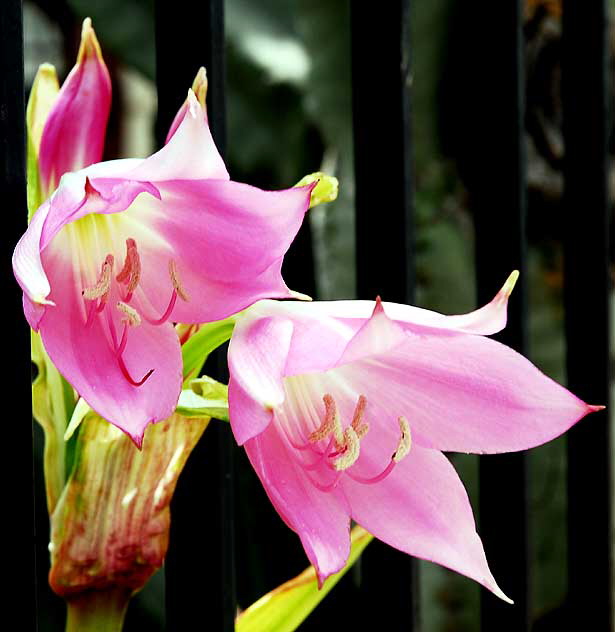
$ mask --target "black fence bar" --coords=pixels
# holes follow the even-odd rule
[[[565,295],[568,385],[575,394],[592,404],[609,404],[609,294],[612,286],[608,271],[609,240],[612,236],[612,210],[609,206],[607,145],[609,130],[609,73],[607,35],[607,6],[605,0],[586,3],[565,0],[563,4],[562,70],[565,148],[565,198]],[[611,434],[608,409],[578,424],[568,433],[568,519],[569,587],[568,612],[571,629],[613,630],[612,598],[614,589],[611,564],[613,495],[610,483],[610,448]]]
[[[527,353],[526,330],[526,242],[525,233],[526,199],[526,166],[524,140],[524,68],[522,3],[518,0],[501,2],[490,14],[490,24],[472,44],[470,79],[467,87],[475,111],[471,122],[475,156],[468,184],[471,204],[475,219],[477,298],[480,305],[489,301],[513,269],[518,269],[521,274],[510,301],[508,324],[497,339],[523,353]],[[479,462],[480,506],[480,531],[491,568],[502,589],[516,602],[511,607],[485,590],[481,591],[481,627],[486,632],[524,632],[530,626],[527,488],[527,466],[525,453],[482,456]],[[493,3],[484,2],[475,7],[479,25],[486,12],[493,10]]]
[[[172,507],[171,541],[165,565],[166,593],[166,629],[170,632],[180,632],[197,628],[207,622],[207,628],[222,632],[233,631],[236,608],[235,590],[232,458],[233,440],[228,425],[213,420],[193,453],[179,481]],[[163,141],[173,116],[184,99],[200,65],[206,67],[209,85],[207,96],[209,123],[218,148],[224,154],[226,132],[223,0],[212,0],[189,4],[190,12],[179,11],[177,3],[159,0],[156,4],[156,38],[158,105],[157,132],[159,143]],[[218,378],[225,372],[225,355],[221,352],[216,359]]]
[[[412,302],[414,291],[414,276],[413,175],[411,157],[411,121],[410,98],[411,70],[410,43],[410,2],[406,0],[379,3],[376,11],[371,3],[352,2],[351,7],[351,25],[354,147],[356,191],[356,240],[357,292],[361,299],[374,299],[379,294],[385,301]],[[418,585],[416,560],[379,542],[373,542],[362,556],[361,572],[366,618],[376,617],[379,628],[390,632],[418,630]]]
[[[10,363],[3,375],[5,432],[4,444],[14,456],[3,459],[3,502],[5,507],[1,530],[3,566],[8,571],[5,577],[3,600],[17,617],[19,630],[36,630],[32,431],[30,378],[29,331],[23,316],[21,292],[12,275],[11,257],[15,244],[27,227],[25,115],[22,10],[21,0],[4,0],[0,8],[0,195],[3,211],[3,228],[0,232],[0,249],[2,264],[3,325],[7,334],[3,338],[5,363]]]

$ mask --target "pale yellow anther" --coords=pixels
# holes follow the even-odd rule
[[[125,303],[121,301],[119,301],[116,306],[119,311],[123,313],[122,323],[123,322],[131,326],[137,326],[141,324],[141,318],[139,314],[136,309]]]
[[[102,266],[101,273],[95,285],[84,289],[81,294],[85,299],[90,300],[103,299],[101,300],[106,301],[110,287],[113,262],[113,256],[108,254]]]
[[[335,402],[333,398],[330,394],[323,395],[323,402],[325,406],[325,417],[320,427],[309,435],[309,442],[315,442],[324,439],[333,433],[337,447],[343,445],[344,440],[341,423]]]
[[[333,460],[333,467],[338,471],[342,471],[349,468],[357,461],[360,451],[360,439],[351,425],[345,429],[343,436],[343,442],[344,450],[342,454]]]
[[[367,403],[367,401],[364,395],[360,395],[356,405],[351,425],[360,440],[366,435],[369,430],[369,424],[362,421]]]
[[[401,434],[397,448],[391,459],[396,463],[400,462],[410,452],[412,440],[411,439],[411,434],[409,424],[405,417],[400,416],[398,420],[401,432]]]
[[[175,262],[174,260],[169,260],[169,273],[171,278],[172,284],[177,294],[181,299],[185,301],[189,301],[189,296],[183,287],[179,278]]]

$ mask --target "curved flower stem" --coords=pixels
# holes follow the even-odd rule
[[[130,592],[121,589],[102,591],[90,591],[67,600],[67,619],[65,632],[121,632],[130,597]]]

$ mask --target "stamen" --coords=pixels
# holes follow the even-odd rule
[[[179,278],[177,270],[175,261],[170,259],[169,264],[169,272],[174,289],[179,297],[183,300],[187,302],[190,300],[188,294],[183,287]]]
[[[392,471],[397,463],[407,456],[411,448],[411,436],[409,424],[405,417],[399,417],[398,421],[400,426],[401,434],[396,451],[392,456],[388,464],[382,472],[372,477],[364,477],[348,472],[346,473],[355,481],[364,484],[372,484],[377,483],[385,479]]]
[[[125,322],[123,327],[122,334],[119,345],[116,350],[116,356],[120,357],[123,353],[125,349],[127,342],[128,333],[129,325]]]
[[[353,465],[358,459],[360,451],[360,440],[357,434],[353,428],[350,426],[345,429],[343,437],[345,448],[346,448],[342,454],[333,461],[333,467],[338,471],[342,471],[347,469]]]
[[[312,450],[318,457],[314,462],[302,465],[305,470],[315,470],[325,462],[328,457],[332,456],[330,452],[333,446],[334,440],[332,436],[324,452],[318,452],[311,443],[306,445],[312,448]]]
[[[333,398],[330,394],[323,395],[323,402],[325,406],[325,417],[323,422],[320,427],[309,435],[309,441],[313,443],[323,439],[332,433],[338,446],[343,445],[344,440],[341,423],[335,402]]]
[[[396,463],[401,461],[410,452],[411,446],[411,434],[409,424],[405,417],[400,416],[398,420],[401,432],[401,436],[396,450],[391,459]]]
[[[82,296],[87,300],[93,300],[100,299],[101,303],[105,304],[108,298],[108,294],[110,289],[111,277],[112,269],[114,260],[113,255],[108,254],[103,262],[100,275],[95,285],[82,290]]]
[[[343,473],[344,472],[340,471],[336,473],[336,474],[333,480],[328,484],[324,485],[319,482],[308,475],[308,477],[313,485],[319,490],[324,492],[328,492],[335,488],[339,482]]]
[[[373,477],[363,477],[347,471],[347,475],[355,481],[362,484],[373,484],[381,481],[385,479],[391,472],[395,466],[397,462],[390,460],[386,468],[382,472],[377,475]]]
[[[118,310],[122,312],[124,315],[122,322],[130,326],[137,326],[141,324],[141,318],[137,310],[122,301],[118,301],[116,306]]]
[[[116,277],[116,280],[120,283],[126,283],[128,296],[130,297],[140,281],[141,267],[140,258],[135,240],[129,237],[126,241],[126,245],[127,251],[123,268]]]
[[[156,319],[152,319],[143,314],[143,318],[148,322],[153,325],[160,325],[166,322],[169,318],[175,305],[177,298],[178,294],[176,290],[173,290],[169,303],[165,311],[160,318]]]
[[[360,395],[356,405],[351,425],[360,440],[366,435],[369,430],[369,424],[362,421],[367,403],[366,397],[364,395]]]

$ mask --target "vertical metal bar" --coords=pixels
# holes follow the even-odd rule
[[[4,0],[0,7],[0,197],[3,209],[3,229],[0,233],[1,278],[5,326],[10,333],[3,338],[5,362],[10,362],[10,370],[3,373],[3,390],[9,395],[4,401],[4,416],[10,423],[5,426],[5,442],[17,457],[4,459],[3,479],[6,483],[3,487],[5,512],[1,530],[3,566],[11,571],[3,589],[5,603],[11,605],[18,617],[19,627],[29,631],[36,628],[34,526],[32,434],[31,415],[29,411],[31,398],[30,381],[31,376],[28,327],[23,317],[21,292],[12,274],[11,257],[14,247],[27,225],[26,180],[25,170],[26,160],[22,10],[21,0]]]
[[[234,561],[234,528],[232,484],[232,452],[233,442],[229,426],[213,421],[192,455],[180,479],[172,506],[171,542],[165,565],[166,591],[166,629],[170,632],[181,632],[195,628],[206,621],[210,629],[225,632],[233,630],[236,607]],[[163,0],[156,0],[156,40],[158,103],[157,136],[162,143],[175,113],[183,101],[198,69],[202,64],[207,69],[209,85],[207,98],[209,123],[218,148],[224,154],[226,132],[223,0],[204,0],[199,3],[191,3],[189,12],[178,10],[177,4]],[[223,352],[217,357],[218,378],[225,370],[225,356]]]
[[[565,210],[565,295],[568,385],[575,394],[592,404],[608,404],[610,369],[609,293],[612,289],[608,267],[609,240],[612,236],[612,211],[608,197],[608,161],[607,152],[609,83],[608,79],[607,4],[605,0],[586,3],[563,0],[562,68],[565,154],[564,172],[565,178],[564,206]],[[610,413],[607,409],[576,425],[568,434],[568,521],[569,585],[568,604],[571,629],[613,630],[612,596],[614,590],[611,565],[613,492],[610,485],[611,439]]]
[[[522,353],[527,353],[526,256],[525,220],[526,212],[526,166],[524,140],[524,70],[522,4],[519,0],[512,0],[498,5],[491,17],[493,21],[474,45],[474,78],[467,90],[479,89],[472,102],[478,109],[475,115],[475,156],[480,158],[474,180],[470,185],[470,197],[475,219],[477,297],[480,305],[490,300],[513,269],[520,270],[520,278],[510,302],[508,324],[497,339]],[[530,610],[527,495],[527,463],[525,453],[480,456],[479,469],[480,491],[480,531],[491,568],[502,588],[516,603],[509,606],[486,591],[481,591],[481,624],[483,631],[520,632],[530,629]],[[480,11],[493,7],[492,3],[482,3]]]
[[[413,249],[414,240],[410,100],[411,68],[410,33],[410,0],[393,2],[380,3],[376,12],[370,3],[351,3],[351,16],[354,149],[356,190],[356,223],[357,287],[360,298],[375,298],[380,294],[385,301],[412,302],[414,291],[414,272]],[[416,560],[379,542],[373,542],[363,556],[361,577],[368,617],[377,611],[378,627],[391,631],[418,630],[418,584]]]

